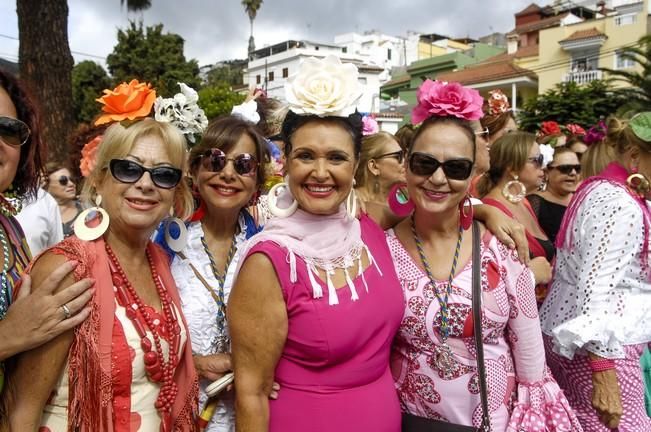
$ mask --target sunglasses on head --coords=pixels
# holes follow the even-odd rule
[[[0,116],[0,139],[7,144],[16,147],[24,145],[28,141],[30,134],[30,130],[26,123],[14,118],[5,116]]]
[[[566,175],[570,175],[575,170],[576,174],[580,174],[581,170],[581,165],[579,164],[573,165],[575,164],[564,164],[562,165],[552,166],[548,166],[548,168],[557,170],[561,173]]]
[[[68,183],[69,182],[71,183],[75,183],[74,179],[71,177],[65,175],[61,175],[57,180],[60,185],[62,186],[66,186]]]
[[[242,153],[232,158],[227,158],[225,153],[220,149],[214,148],[207,151],[203,154],[201,163],[204,168],[205,169],[212,172],[221,172],[229,161],[233,161],[233,167],[236,173],[243,176],[251,176],[255,175],[258,165],[258,161],[254,155],[247,153]]]
[[[400,150],[398,151],[382,154],[374,158],[374,159],[393,158],[395,158],[401,165],[404,161],[404,156],[405,158],[404,151]]]
[[[441,162],[429,155],[422,153],[416,152],[411,154],[409,161],[409,168],[412,173],[416,175],[429,177],[441,167],[446,177],[453,180],[465,180],[469,178],[472,172],[473,165],[473,161],[466,159],[452,159]]]
[[[145,172],[149,172],[152,182],[158,187],[164,189],[172,189],[178,185],[182,177],[182,170],[167,166],[163,166],[152,168],[147,168],[134,161],[126,159],[112,159],[109,164],[110,172],[115,179],[123,183],[130,184],[137,182],[143,176]]]
[[[537,156],[528,158],[527,161],[530,162],[538,168],[542,168],[544,160],[544,156],[541,154],[540,154]]]

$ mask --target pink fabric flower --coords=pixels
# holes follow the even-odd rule
[[[419,88],[417,94],[418,105],[412,110],[412,123],[417,124],[432,116],[452,116],[467,120],[479,120],[483,115],[482,107],[483,103],[483,99],[477,90],[467,88],[456,82],[447,83],[439,81],[433,81],[428,79],[423,82]]]
[[[102,135],[99,135],[84,145],[84,146],[81,152],[80,170],[83,177],[87,178],[90,174],[94,168],[96,163],[96,156],[102,139]]]
[[[376,133],[379,132],[379,125],[377,121],[371,116],[366,115],[362,118],[363,128],[362,132],[363,136],[371,135]]]
[[[489,92],[488,107],[488,114],[494,116],[499,115],[510,110],[510,106],[508,98],[500,89],[496,89]]]
[[[584,128],[577,124],[567,124],[565,127],[568,132],[572,135],[579,136],[583,136],[587,133],[586,132]]]
[[[595,143],[599,142],[605,138],[607,134],[607,127],[604,121],[600,120],[597,125],[592,126],[587,132],[584,137],[583,140],[586,145],[591,145]]]

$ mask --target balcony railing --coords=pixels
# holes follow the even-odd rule
[[[590,70],[592,71],[570,72],[566,73],[563,79],[564,82],[574,82],[578,84],[586,84],[592,81],[602,79],[602,71],[598,70]]]

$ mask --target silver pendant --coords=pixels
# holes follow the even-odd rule
[[[435,363],[438,369],[442,371],[448,370],[452,368],[454,364],[454,359],[453,354],[450,348],[447,344],[443,343],[439,348],[438,352],[436,354]]]

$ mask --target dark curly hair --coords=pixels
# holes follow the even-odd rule
[[[39,115],[34,100],[18,78],[4,70],[0,69],[0,87],[6,91],[15,107],[18,119],[24,122],[30,129],[31,133],[26,143],[20,147],[20,157],[17,171],[12,183],[13,189],[17,195],[29,198],[35,198],[47,153],[46,143],[42,140]]]
[[[357,111],[347,117],[327,116],[329,117],[320,117],[316,115],[300,115],[295,113],[290,110],[285,117],[282,126],[282,134],[285,145],[285,155],[290,154],[292,146],[291,139],[292,135],[301,127],[310,122],[319,122],[338,125],[342,127],[351,134],[354,145],[355,158],[359,159],[362,146],[362,132],[363,128],[362,117]]]

